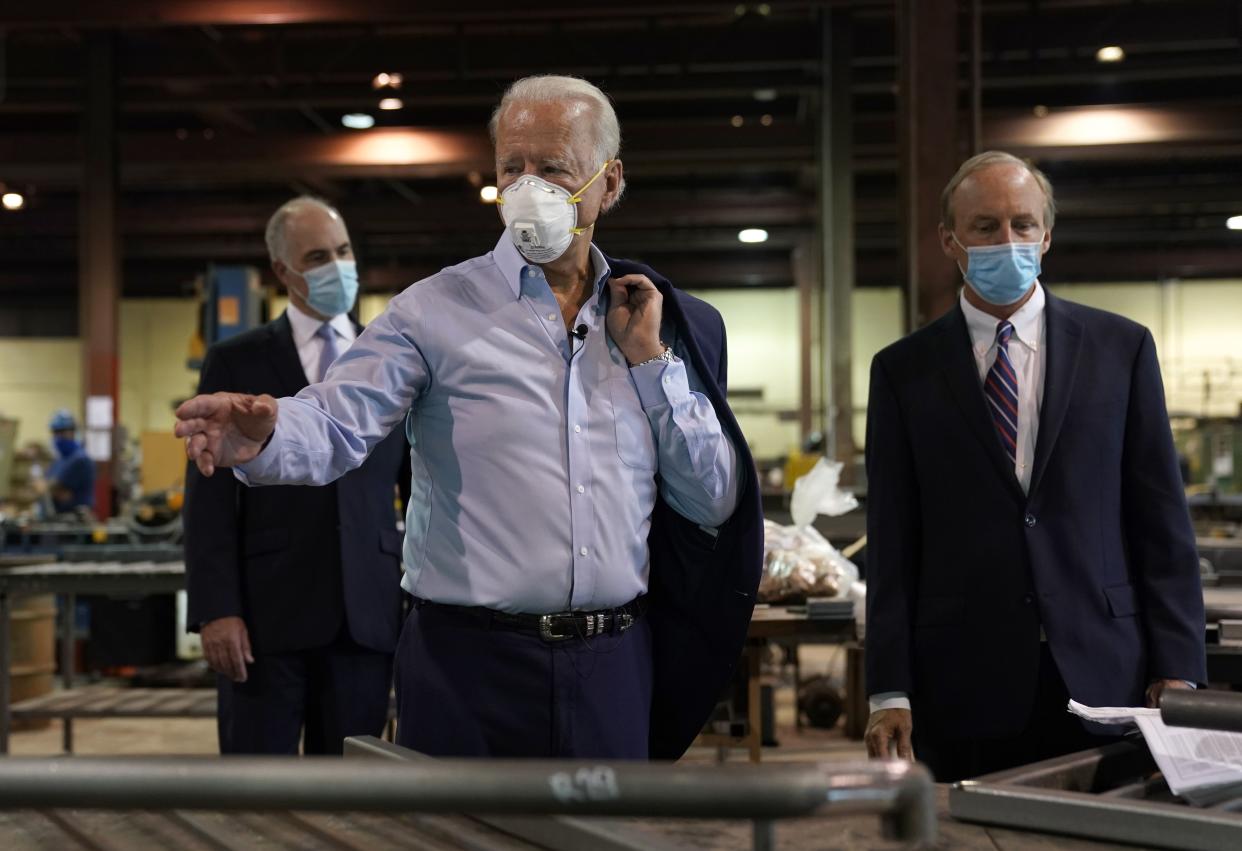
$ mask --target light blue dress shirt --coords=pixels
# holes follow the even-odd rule
[[[266,449],[233,473],[246,484],[327,484],[362,463],[370,449],[404,419],[412,457],[412,491],[407,513],[402,587],[415,596],[438,602],[531,613],[608,608],[625,604],[647,591],[649,567],[647,540],[657,490],[676,511],[706,528],[721,525],[738,503],[737,455],[690,365],[680,359],[630,368],[604,326],[609,269],[602,253],[591,245],[595,290],[574,321],[590,329],[582,342],[568,334],[557,302],[539,266],[527,264],[505,234],[492,252],[446,269],[399,293],[329,370],[325,380],[279,402],[278,424]]]

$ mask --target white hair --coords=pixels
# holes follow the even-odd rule
[[[575,100],[583,101],[594,107],[592,172],[599,169],[606,161],[614,159],[619,155],[621,143],[620,127],[612,102],[604,92],[592,83],[578,77],[551,75],[535,75],[519,79],[508,87],[492,114],[489,124],[489,132],[494,146],[497,140],[498,125],[502,113],[515,103],[542,103]],[[624,191],[624,181],[620,189]]]
[[[980,153],[965,161],[946,185],[941,194],[941,218],[944,225],[951,230],[955,225],[955,216],[952,204],[953,196],[960,184],[968,177],[985,168],[1002,165],[1017,166],[1026,170],[1036,182],[1045,196],[1044,215],[1044,226],[1046,230],[1052,230],[1055,218],[1056,206],[1051,183],[1041,171],[1026,161],[1004,151],[991,150]]]
[[[287,265],[291,265],[287,253],[287,221],[296,213],[310,206],[320,207],[337,218],[341,218],[339,211],[325,200],[311,195],[302,195],[287,201],[272,214],[265,228],[265,240],[271,262],[279,260]]]

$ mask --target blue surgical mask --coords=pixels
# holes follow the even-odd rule
[[[62,458],[66,458],[75,454],[79,448],[79,444],[72,438],[57,437],[53,440],[58,453]]]
[[[352,260],[334,260],[325,264],[305,271],[302,275],[308,286],[307,304],[322,316],[331,317],[348,312],[353,306],[359,288],[356,262]]]
[[[1013,242],[996,245],[966,247],[962,245],[954,233],[953,240],[968,254],[968,264],[963,276],[972,289],[986,302],[999,306],[1014,304],[1023,298],[1033,285],[1041,271],[1042,242]]]

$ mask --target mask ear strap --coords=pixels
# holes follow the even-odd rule
[[[568,203],[575,204],[581,202],[583,193],[600,177],[614,160],[610,159],[605,161],[596,173],[575,193],[568,199]]]

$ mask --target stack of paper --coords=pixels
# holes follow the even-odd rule
[[[1159,709],[1138,707],[1087,707],[1070,699],[1068,708],[1070,712],[1087,720],[1108,724],[1137,724],[1171,791],[1177,795],[1195,799],[1207,790],[1242,784],[1242,733],[1224,732],[1182,727],[1171,727],[1162,722]]]

